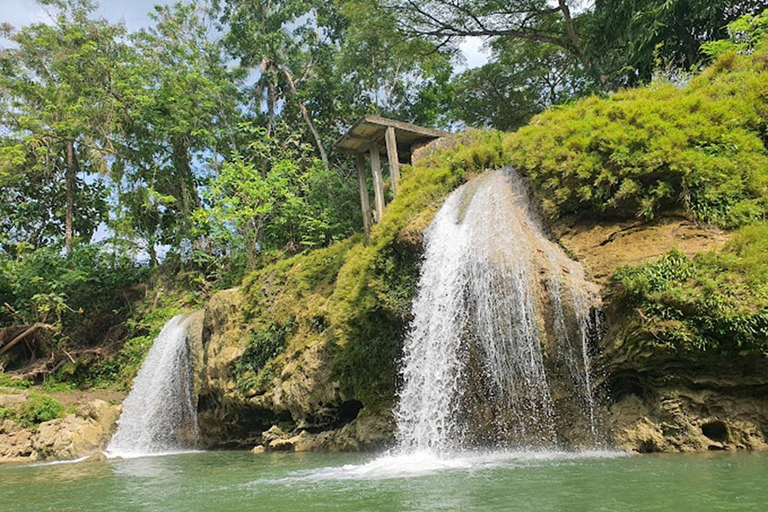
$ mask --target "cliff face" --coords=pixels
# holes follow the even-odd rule
[[[605,426],[616,448],[635,452],[731,449],[768,449],[768,366],[762,358],[751,355],[722,356],[700,352],[681,353],[659,343],[640,344],[633,337],[624,312],[611,302],[610,277],[618,265],[639,264],[676,248],[690,255],[721,248],[728,237],[724,231],[702,227],[682,217],[665,217],[653,223],[602,223],[575,221],[555,227],[554,232],[564,247],[585,266],[589,278],[602,287],[606,304],[606,330],[595,367]],[[270,364],[273,368],[266,383],[244,385],[237,373],[253,330],[245,291],[236,289],[217,294],[206,307],[198,327],[201,352],[198,384],[200,429],[205,446],[261,447],[268,450],[359,450],[385,446],[393,439],[394,424],[390,411],[395,398],[393,393],[383,407],[375,407],[341,382],[335,362],[336,341],[332,330],[295,332],[285,351]],[[403,232],[418,246],[422,226],[409,225]],[[302,309],[318,308],[317,295],[293,306]],[[329,301],[332,294],[328,290],[323,294]]]
[[[207,306],[199,322],[198,380],[200,428],[204,446],[256,447],[260,450],[360,450],[384,446],[393,441],[394,423],[391,412],[396,400],[397,362],[408,323],[420,258],[421,236],[447,192],[480,168],[494,166],[495,143],[491,134],[486,148],[473,141],[474,151],[460,159],[466,148],[449,140],[446,154],[431,149],[424,162],[405,174],[401,195],[388,209],[389,219],[377,227],[370,241],[353,240],[275,265],[249,277],[242,288],[216,294]],[[704,227],[686,215],[668,215],[651,222],[562,219],[552,226],[552,236],[585,268],[588,278],[599,286],[603,294],[606,332],[595,355],[594,370],[604,424],[615,447],[635,452],[768,448],[768,368],[764,357],[753,353],[718,354],[704,350],[682,350],[637,332],[644,320],[641,311],[629,311],[615,300],[613,275],[618,266],[644,264],[674,249],[687,256],[721,250],[731,235],[721,229]],[[446,160],[451,170],[448,174],[435,164]],[[415,193],[441,184],[422,197]]]
[[[651,223],[606,223],[573,221],[555,228],[562,244],[582,262],[594,281],[603,285],[606,307],[607,332],[603,338],[598,366],[600,372],[602,400],[608,427],[616,447],[624,450],[638,452],[744,449],[768,450],[768,362],[765,357],[749,353],[717,354],[699,350],[679,350],[657,340],[641,339],[629,314],[610,293],[610,278],[619,265],[636,265],[656,258],[675,248],[690,257],[702,252],[722,250],[729,234],[719,229],[703,227],[682,217],[666,217]],[[642,312],[632,312],[637,316],[642,320]]]

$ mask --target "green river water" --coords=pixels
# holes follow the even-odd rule
[[[714,453],[690,455],[619,456],[599,453],[588,457],[559,454],[503,454],[466,456],[444,461],[426,457],[380,457],[351,454],[253,454],[238,452],[204,452],[120,460],[47,465],[0,466],[0,511],[11,511],[217,511],[529,511],[768,511],[768,455],[756,453]]]

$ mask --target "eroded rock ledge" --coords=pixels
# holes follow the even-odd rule
[[[0,464],[41,461],[68,460],[86,457],[100,457],[115,430],[121,407],[98,399],[79,406],[74,413],[62,418],[42,423],[35,428],[25,428],[7,418],[0,426]],[[4,401],[25,401],[27,396],[23,393],[0,395]]]

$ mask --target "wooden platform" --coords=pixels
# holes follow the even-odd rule
[[[449,135],[449,133],[439,130],[419,126],[374,115],[367,115],[360,118],[334,145],[334,149],[339,152],[358,153],[369,152],[372,145],[376,146],[380,154],[384,154],[387,150],[386,141],[386,133],[390,127],[394,132],[399,162],[405,164],[409,163],[412,149],[436,139]]]
[[[356,122],[334,145],[335,151],[355,154],[358,174],[364,225],[366,234],[370,232],[372,222],[379,222],[383,216],[385,205],[381,164],[381,155],[386,154],[390,172],[390,185],[394,196],[396,196],[400,173],[400,164],[410,163],[413,149],[450,134],[446,132],[372,115],[366,115]],[[374,202],[375,210],[371,211],[366,178],[364,156],[367,152],[374,181]]]

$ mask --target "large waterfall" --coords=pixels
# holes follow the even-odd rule
[[[129,457],[187,450],[194,448],[197,441],[197,417],[194,404],[189,356],[185,331],[190,316],[178,315],[167,322],[155,340],[134,382],[131,390],[123,404],[123,409],[117,430],[107,448],[107,453],[111,456]]]
[[[493,448],[532,449],[593,448],[600,445],[590,366],[590,354],[599,326],[599,296],[593,286],[585,280],[583,268],[547,237],[529,202],[524,183],[512,169],[484,173],[450,195],[425,234],[423,263],[411,330],[405,343],[402,372],[403,383],[396,415],[402,451],[427,451],[443,454],[478,446]]]

